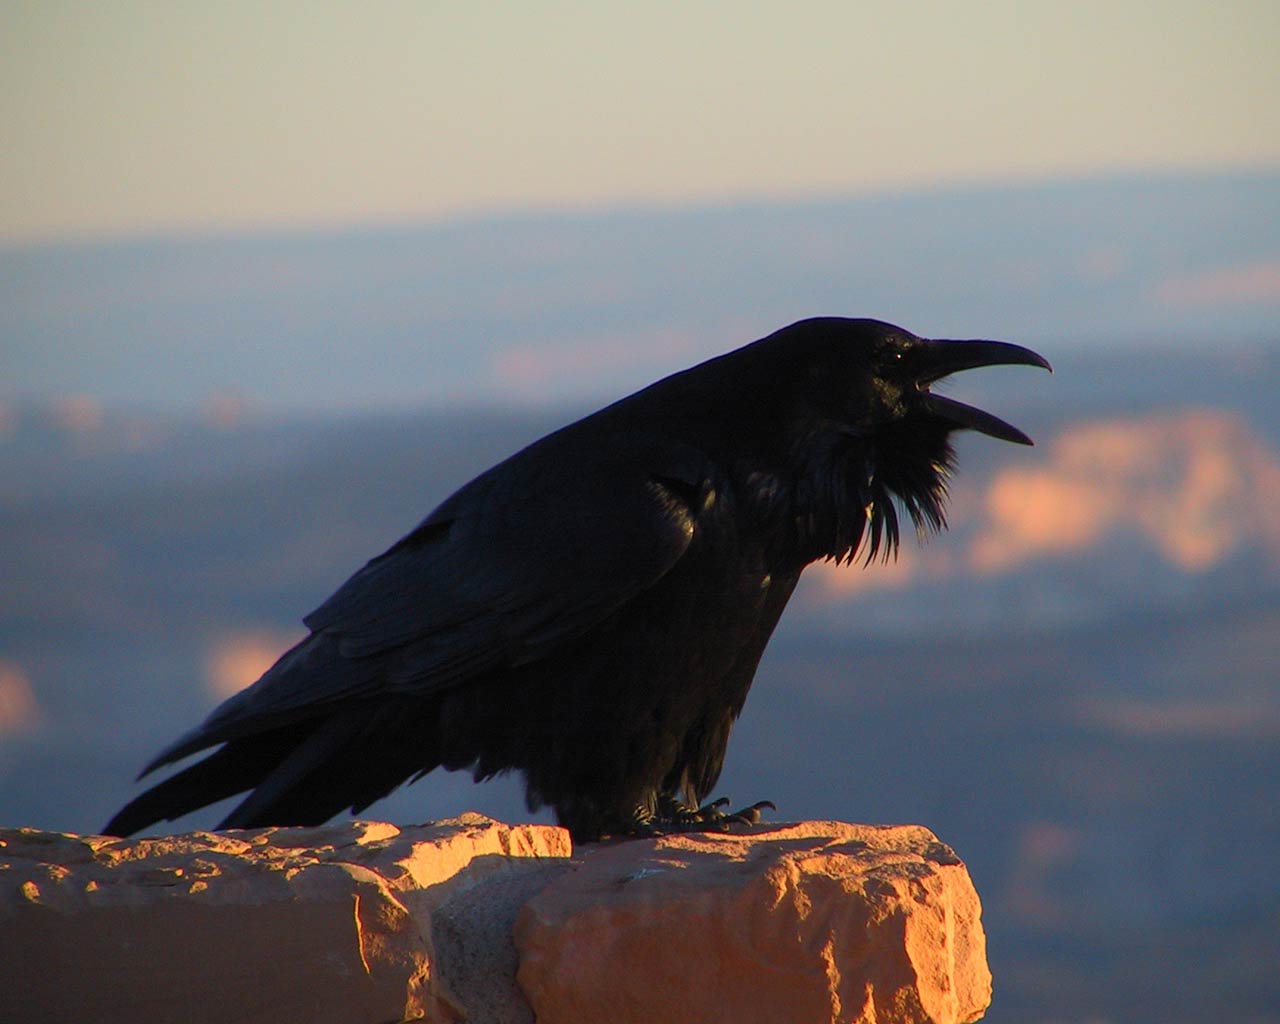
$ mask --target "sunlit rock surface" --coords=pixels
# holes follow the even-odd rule
[[[751,835],[692,834],[589,850],[577,870],[560,875],[521,909],[516,928],[520,985],[542,1024],[577,1021],[762,1021],[950,1022],[978,1020],[990,1002],[991,988],[978,899],[963,863],[925,827],[876,827],[827,821],[757,828]]]
[[[961,1022],[980,1018],[992,992],[977,894],[956,855],[924,828],[860,826],[829,822],[758,826],[745,833],[685,835],[572,848],[566,832],[550,826],[508,826],[475,814],[412,829],[366,822],[129,840],[0,829],[0,1020],[301,1021],[383,1024],[404,1020],[504,1022],[755,1021]]]

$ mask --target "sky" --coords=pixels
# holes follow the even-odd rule
[[[1280,4],[1243,0],[1140,2],[848,4],[613,3],[451,4],[389,0],[371,4],[10,1],[0,30],[0,243],[436,220],[496,211],[693,203],[747,198],[853,194],[945,184],[1203,168],[1267,168],[1279,165]]]

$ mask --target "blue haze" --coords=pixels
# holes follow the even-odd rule
[[[605,398],[810,314],[872,315],[938,336],[994,336],[1056,346],[1201,345],[1276,339],[1280,293],[1234,301],[1169,302],[1177,280],[1280,261],[1280,173],[1095,180],[797,201],[496,217],[435,224],[259,235],[48,244],[0,249],[0,398],[45,399],[70,393],[91,395],[109,404],[181,409],[223,392],[241,395],[279,412],[317,412]],[[530,381],[509,367],[514,365],[536,368]]]

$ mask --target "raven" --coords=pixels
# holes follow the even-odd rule
[[[732,725],[740,713],[763,651],[804,568],[816,560],[887,559],[898,545],[901,513],[922,533],[943,529],[952,432],[967,429],[1026,445],[1028,436],[991,414],[936,393],[930,386],[955,371],[998,364],[1050,365],[1036,352],[1007,342],[928,340],[881,320],[814,317],[660,381],[530,445],[465,485],[384,553],[372,559],[304,621],[311,631],[253,685],[224,702],[201,724],[158,754],[142,775],[216,745],[219,749],[135,798],[106,825],[106,834],[125,835],[248,790],[219,828],[319,824],[347,807],[357,813],[401,784],[438,768],[471,770],[477,781],[508,771],[523,772],[530,809],[549,804],[576,840],[723,824],[722,801],[701,806],[719,777]]]

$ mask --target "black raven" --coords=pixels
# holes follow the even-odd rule
[[[880,321],[816,317],[666,378],[530,445],[459,489],[406,536],[362,568],[305,621],[311,632],[250,687],[223,703],[198,727],[161,752],[142,774],[218,744],[221,748],[134,799],[104,829],[120,836],[249,790],[219,828],[321,823],[347,807],[357,813],[404,782],[440,767],[472,770],[477,781],[510,770],[523,772],[530,809],[549,804],[576,839],[706,825],[719,815],[716,804],[700,808],[720,775],[730,731],[742,707],[764,648],[805,566],[818,559],[872,559],[896,550],[901,512],[922,532],[942,529],[954,430],[968,429],[1026,445],[1027,435],[992,415],[934,392],[930,386],[952,372],[996,364],[1050,365],[1027,348],[1003,342],[927,340]]]

